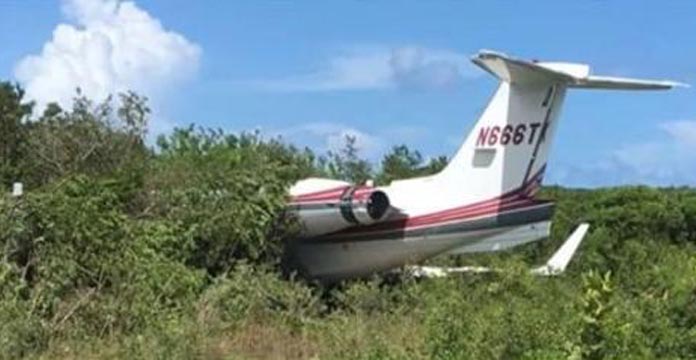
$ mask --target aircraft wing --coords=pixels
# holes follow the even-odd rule
[[[556,276],[562,274],[566,269],[576,252],[579,246],[584,239],[589,229],[589,224],[581,223],[544,265],[531,269],[530,274],[540,276]],[[472,266],[454,267],[420,266],[407,266],[406,269],[410,274],[416,277],[435,278],[448,276],[452,274],[465,273],[473,273],[477,274],[493,272],[498,270],[487,267]]]

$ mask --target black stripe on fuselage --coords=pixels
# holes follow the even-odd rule
[[[382,240],[395,240],[407,237],[413,237],[434,236],[475,231],[488,230],[499,228],[526,224],[550,220],[553,214],[554,204],[549,202],[547,203],[540,203],[527,207],[496,213],[489,216],[472,220],[463,219],[461,222],[453,222],[449,221],[441,225],[435,224],[413,229],[404,228],[384,231],[360,234],[319,236],[317,237],[301,239],[302,241],[316,243],[326,242],[333,243],[365,241]]]
[[[291,204],[287,205],[288,209],[296,211],[303,210],[311,210],[315,211],[320,210],[334,210],[340,206],[339,202],[328,203],[322,202],[314,203]]]

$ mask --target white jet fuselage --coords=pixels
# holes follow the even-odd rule
[[[464,253],[502,250],[522,244],[542,239],[548,236],[553,207],[552,203],[536,200],[532,197],[539,187],[541,178],[540,174],[531,179],[526,185],[491,199],[475,201],[468,204],[446,205],[451,203],[436,176],[394,182],[389,186],[376,188],[358,187],[357,192],[383,191],[392,200],[389,212],[383,220],[369,225],[357,226],[347,226],[341,230],[322,235],[304,236],[294,240],[290,247],[296,267],[308,277],[330,282],[346,278],[363,276],[424,260],[443,253]],[[343,195],[353,190],[353,186],[345,185],[337,188],[308,194],[296,199],[292,204],[296,209],[303,209],[317,213],[335,214],[341,206]]]
[[[432,176],[396,181],[384,187],[358,186],[335,180],[313,178],[302,180],[291,188],[289,209],[297,215],[303,227],[303,235],[288,243],[286,257],[292,266],[308,277],[328,282],[367,275],[422,261],[440,254],[497,251],[545,238],[550,232],[553,204],[533,198],[541,185],[567,88],[644,90],[670,88],[678,84],[670,82],[591,76],[587,64],[526,62],[495,52],[481,51],[472,61],[499,79],[500,83],[489,103],[446,168]]]

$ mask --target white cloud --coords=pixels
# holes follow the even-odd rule
[[[276,132],[281,137],[295,143],[309,146],[321,153],[328,151],[336,152],[342,149],[345,145],[347,136],[355,137],[355,145],[360,155],[372,160],[376,159],[386,147],[386,141],[382,137],[359,130],[353,127],[337,123],[325,122],[314,122],[303,124]]]
[[[430,129],[420,126],[407,124],[385,128],[379,128],[371,130],[335,122],[307,122],[283,129],[267,132],[273,137],[278,137],[296,145],[309,147],[318,154],[324,154],[329,151],[338,152],[346,146],[346,136],[355,137],[359,157],[363,158],[377,164],[381,161],[383,156],[394,146],[405,144],[412,146],[416,143],[432,136]]]
[[[105,0],[64,0],[62,8],[68,22],[57,25],[50,40],[44,45],[40,54],[27,56],[19,61],[15,69],[15,77],[25,88],[28,97],[36,101],[40,111],[48,103],[54,101],[65,107],[70,106],[77,87],[81,88],[84,94],[97,100],[119,91],[133,90],[155,98],[180,81],[189,78],[196,72],[201,51],[199,47],[178,33],[165,29],[159,21],[131,1]]]
[[[355,48],[347,49],[327,61],[315,71],[304,74],[278,79],[254,81],[254,84],[265,90],[278,91],[326,91],[349,90],[375,90],[393,88],[422,89],[446,89],[456,87],[464,78],[478,75],[469,62],[467,56],[450,50],[431,49],[413,46],[391,48],[381,47]]]
[[[641,182],[664,185],[689,184],[696,184],[696,121],[674,121],[661,124],[660,129],[667,135],[666,139],[624,146],[614,152],[613,157],[618,164],[632,171]]]
[[[678,121],[668,122],[661,125],[661,129],[665,131],[675,140],[678,145],[689,148],[696,148],[696,121],[680,120],[682,121]]]
[[[696,121],[682,121],[664,122],[658,126],[663,138],[634,144],[626,144],[612,151],[606,158],[599,161],[589,162],[583,164],[561,165],[561,169],[552,171],[555,175],[553,180],[565,184],[587,186],[599,186],[629,184],[643,184],[669,186],[674,185],[696,185]]]

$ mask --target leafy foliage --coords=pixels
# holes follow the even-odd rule
[[[346,135],[345,140],[345,146],[339,152],[329,151],[327,158],[322,158],[320,166],[329,177],[347,181],[356,184],[360,184],[364,183],[372,177],[372,168],[370,163],[358,156],[359,149],[356,144],[357,140],[355,136]]]
[[[400,145],[392,148],[392,151],[384,156],[380,175],[377,180],[379,184],[387,184],[394,180],[405,179],[419,176],[423,176],[437,173],[445,167],[447,163],[447,159],[443,156],[431,159],[426,164],[420,152],[411,150],[405,145]]]
[[[18,85],[14,85],[8,82],[0,82],[0,183],[3,188],[7,187],[13,182],[18,180],[22,175],[21,161],[24,155],[23,151],[25,151],[26,132],[22,124],[31,113],[33,104],[24,102],[24,91]]]
[[[4,189],[0,199],[0,358],[198,358],[509,359],[692,358],[696,351],[696,190],[685,188],[656,189],[645,187],[581,190],[546,187],[541,195],[558,203],[551,241],[530,244],[510,254],[434,260],[461,263],[492,262],[501,272],[476,276],[420,281],[408,277],[354,281],[326,289],[281,276],[277,265],[285,238],[293,235],[294,223],[281,217],[287,189],[294,181],[307,176],[329,176],[359,183],[372,178],[383,184],[402,178],[434,174],[446,165],[445,157],[426,161],[420,153],[403,145],[393,148],[377,167],[360,157],[354,138],[347,138],[345,149],[322,156],[255,133],[232,134],[190,126],[160,137],[153,149],[145,141],[149,112],[146,99],[130,92],[96,105],[79,94],[72,109],[64,110],[53,105],[31,122],[31,105],[22,100],[22,89],[6,83],[0,86],[1,178],[4,187],[19,179],[29,187],[24,197],[11,197]],[[578,222],[591,221],[593,228],[565,276],[545,279],[531,278],[526,266],[546,258]]]
[[[68,175],[83,174],[93,176],[110,176],[138,171],[148,154],[144,144],[150,110],[147,104],[147,100],[134,93],[120,94],[118,107],[116,111],[111,97],[97,105],[82,95],[78,90],[72,109],[68,111],[62,109],[55,104],[49,105],[42,116],[37,121],[24,124],[25,140],[23,171],[24,175],[22,181],[32,188],[48,184]]]
[[[145,215],[166,220],[177,225],[192,250],[185,262],[190,265],[206,269],[212,274],[219,274],[233,266],[235,260],[244,259],[271,262],[278,259],[284,234],[282,229],[289,227],[276,216],[283,211],[287,187],[293,182],[313,172],[313,155],[282,144],[274,140],[264,142],[258,134],[226,135],[219,131],[196,130],[192,127],[177,130],[169,137],[159,137],[158,142],[160,156],[154,161],[153,168],[146,181],[148,203],[145,210]]]

